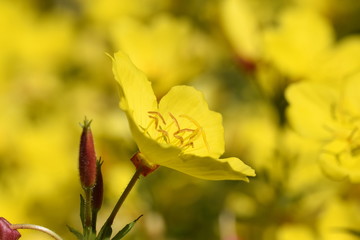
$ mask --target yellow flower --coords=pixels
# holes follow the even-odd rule
[[[253,9],[250,1],[238,0],[226,0],[221,2],[220,9],[220,15],[222,23],[225,33],[229,39],[235,50],[237,54],[247,60],[258,60],[260,57],[260,38],[261,40],[260,32],[260,28],[259,17],[257,13]]]
[[[303,82],[299,84],[294,84],[287,89],[286,94],[288,100],[290,104],[288,111],[289,120],[297,132],[306,137],[317,139],[322,145],[319,157],[319,162],[325,174],[336,180],[348,179],[352,182],[360,182],[360,150],[360,97],[358,93],[360,88],[360,72],[350,76],[341,82]]]
[[[318,63],[324,60],[324,54],[326,54],[332,46],[334,41],[334,32],[328,20],[319,14],[309,9],[295,8],[290,8],[281,13],[278,26],[272,28],[268,28],[265,32],[264,37],[264,50],[268,61],[272,63],[285,75],[293,79],[303,78],[309,75],[318,67]]]
[[[312,72],[309,76],[310,80],[323,81],[343,81],[343,78],[347,76],[360,70],[360,61],[357,60],[360,58],[360,35],[350,35],[345,37],[338,41],[334,47],[330,50],[324,59],[321,64],[317,64],[317,70]]]
[[[220,114],[209,110],[202,94],[190,86],[175,86],[158,103],[150,83],[142,72],[137,69],[126,55],[120,52],[114,55],[113,69],[116,80],[119,84],[120,100],[120,107],[126,113],[132,134],[144,159],[149,166],[160,165],[171,168],[195,177],[211,180],[248,180],[247,176],[255,176],[254,170],[245,164],[239,159],[234,157],[223,159],[218,158],[224,153],[224,145],[222,119]]]
[[[327,240],[356,240],[360,238],[352,234],[345,230],[355,230],[359,229],[360,220],[358,212],[358,201],[356,198],[352,199],[351,198],[347,199],[340,196],[334,196],[329,199],[327,203],[322,206],[322,210],[321,217],[316,224],[316,226],[318,233],[318,239]]]

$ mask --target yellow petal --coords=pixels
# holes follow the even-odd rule
[[[255,176],[255,172],[252,168],[248,166],[239,159],[234,157],[230,158],[222,159],[216,159],[209,157],[201,157],[188,154],[179,156],[178,161],[168,164],[164,164],[164,166],[168,167],[187,174],[195,177],[207,180],[241,180],[248,181],[247,176]]]
[[[280,20],[280,26],[273,29],[268,29],[265,33],[264,38],[265,50],[270,61],[276,65],[282,72],[295,79],[310,75],[319,65],[318,63],[323,59],[323,55],[329,50],[334,40],[334,34],[330,24],[324,17],[314,11],[307,9],[296,8],[292,9],[289,9],[282,13]]]
[[[293,84],[288,87],[285,93],[287,99],[289,103],[289,106],[287,110],[288,117],[292,125],[301,135],[317,139],[324,139],[330,136],[330,130],[335,123],[332,114],[335,106],[333,104],[337,102],[338,97],[335,89],[328,85],[311,82],[301,82],[303,83]]]
[[[350,75],[345,85],[344,86],[344,92],[342,102],[343,105],[349,113],[350,114],[354,116],[358,116],[360,113],[360,96],[359,92],[360,86],[360,72],[359,70],[356,74],[352,73],[349,73]]]
[[[209,110],[207,103],[204,98],[203,94],[192,87],[186,86],[176,86],[171,89],[161,100],[159,104],[159,110],[162,114],[169,122],[174,121],[169,113],[176,119],[179,125],[180,129],[190,129],[194,130],[198,129],[199,133],[193,143],[193,146],[188,147],[184,152],[200,156],[209,156],[217,158],[223,154],[224,150],[224,133],[221,114]],[[171,132],[176,132],[177,125],[173,123]]]
[[[344,180],[349,177],[349,172],[339,164],[339,160],[337,159],[336,155],[327,153],[321,153],[319,157],[319,164],[324,174],[331,179],[338,181],[340,181]]]
[[[351,35],[344,38],[338,42],[334,48],[332,48],[328,55],[321,64],[321,66],[308,77],[315,80],[333,81],[337,81],[341,82],[350,75],[360,70],[360,61],[357,60],[360,59],[360,35]]]
[[[128,56],[121,52],[115,54],[113,61],[113,71],[116,79],[119,85],[120,103],[120,107],[125,111],[131,115],[137,123],[141,126],[146,127],[150,120],[147,114],[148,111],[155,111],[157,108],[157,101],[151,86],[151,83],[141,71],[137,69],[131,61]]]
[[[236,51],[239,55],[249,59],[255,59],[259,58],[260,52],[260,36],[259,25],[256,12],[251,9],[250,2],[245,0],[226,0],[221,2],[220,8],[223,27],[231,43],[233,44]]]

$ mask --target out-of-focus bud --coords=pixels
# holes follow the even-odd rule
[[[139,152],[137,152],[131,159],[132,162],[135,166],[137,170],[141,169],[141,174],[144,176],[146,176],[156,170],[159,166],[160,165],[153,165],[155,164],[150,165],[144,158],[142,154]]]
[[[91,188],[95,185],[96,181],[96,157],[93,139],[92,133],[90,127],[91,121],[88,121],[85,117],[84,123],[82,126],[83,130],[81,136],[80,142],[79,161],[79,166],[80,180],[83,188]]]
[[[103,179],[101,170],[102,164],[103,163],[100,158],[97,162],[97,168],[96,183],[93,189],[92,208],[94,211],[98,212],[100,209],[102,205],[103,199]]]
[[[11,224],[5,219],[6,218],[0,217],[0,239],[3,240],[16,240],[20,238],[21,236],[21,234],[16,230],[11,228]]]

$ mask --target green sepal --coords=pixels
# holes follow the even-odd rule
[[[80,232],[73,228],[67,225],[68,228],[70,232],[74,234],[77,238],[79,240],[83,240],[84,238],[82,234]]]
[[[96,240],[110,240],[111,235],[112,233],[112,229],[110,224],[107,223],[109,222],[105,222],[105,223],[101,229],[97,237],[96,236]]]
[[[85,229],[85,201],[82,195],[80,193],[80,217],[83,229]]]
[[[128,224],[113,237],[112,240],[119,240],[123,238],[133,227],[135,224],[143,215],[140,215],[139,217],[132,222]]]

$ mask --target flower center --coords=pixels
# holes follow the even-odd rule
[[[185,114],[182,114],[176,117],[171,113],[169,112],[167,117],[164,117],[160,112],[154,111],[149,111],[148,116],[151,120],[148,125],[144,130],[144,133],[148,135],[151,138],[156,140],[156,141],[176,146],[180,148],[184,151],[186,150],[189,151],[204,147],[209,151],[209,148],[205,133],[203,129],[198,122],[191,117]]]

